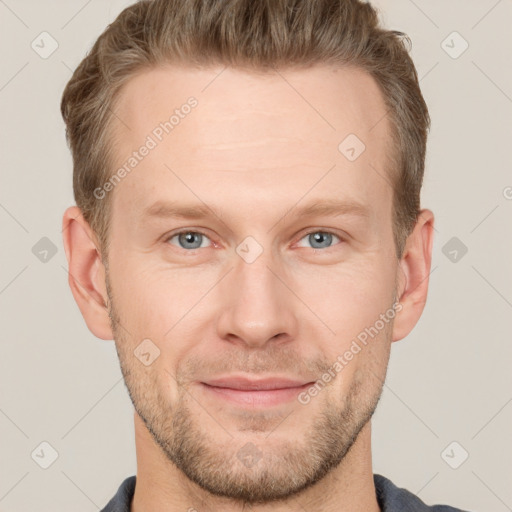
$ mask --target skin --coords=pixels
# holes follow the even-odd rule
[[[69,265],[69,284],[90,331],[100,339],[114,339],[122,370],[134,407],[138,471],[131,512],[200,510],[229,512],[250,509],[257,511],[321,510],[326,511],[378,511],[371,462],[371,418],[381,395],[392,343],[405,337],[417,323],[425,305],[431,261],[434,215],[423,208],[400,261],[396,258],[392,230],[392,190],[384,175],[390,144],[390,127],[381,93],[372,77],[359,69],[322,67],[265,74],[215,67],[202,70],[168,66],[145,71],[130,80],[123,89],[115,114],[124,121],[115,126],[117,165],[121,165],[156,126],[193,95],[199,103],[111,192],[112,208],[109,254],[100,256],[96,237],[76,206],[67,209],[63,218],[64,243]],[[307,405],[294,400],[265,409],[240,408],[206,391],[200,383],[216,376],[234,373],[257,377],[280,375],[316,382],[349,348],[354,338],[392,308],[396,298],[401,309]],[[216,211],[204,219],[144,218],[142,212],[153,203],[166,200],[207,206]],[[332,200],[356,201],[369,208],[367,217],[346,214],[297,217],[296,209],[312,202]],[[367,149],[352,163],[337,148],[349,133],[357,134]],[[257,241],[263,252],[250,264],[235,251],[248,235]],[[147,367],[133,353],[145,338],[161,352]],[[188,240],[174,235],[181,228],[200,233]],[[249,450],[251,463],[239,456]]]

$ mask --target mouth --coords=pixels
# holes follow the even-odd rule
[[[215,381],[201,382],[200,384],[204,392],[215,399],[225,401],[237,406],[248,407],[254,408],[255,407],[261,408],[281,405],[296,399],[298,395],[312,385],[315,382],[309,382],[305,383],[298,381],[294,381],[282,379],[268,379],[257,381],[251,381],[247,379],[219,379]]]

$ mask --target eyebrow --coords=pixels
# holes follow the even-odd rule
[[[293,207],[282,216],[284,217],[291,214],[299,218],[324,215],[335,217],[345,215],[360,217],[364,219],[370,218],[370,210],[368,206],[353,200],[332,200],[320,200],[313,202],[301,207]],[[175,202],[158,201],[142,210],[142,219],[155,218],[178,218],[195,220],[199,220],[214,216],[221,218],[217,211],[203,203],[191,204],[186,204]]]

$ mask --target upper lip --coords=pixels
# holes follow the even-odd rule
[[[203,381],[203,383],[211,386],[234,389],[245,390],[267,390],[299,387],[309,383],[309,381],[279,377],[269,377],[261,379],[250,379],[246,377],[240,377],[232,376],[213,379],[207,381]]]

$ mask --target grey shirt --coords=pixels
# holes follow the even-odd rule
[[[468,512],[468,511],[445,505],[438,505],[428,506],[416,496],[407,490],[396,486],[387,478],[378,474],[374,474],[374,480],[377,500],[382,512]],[[101,512],[130,512],[130,504],[135,491],[136,475],[127,478],[123,481],[115,495]]]

